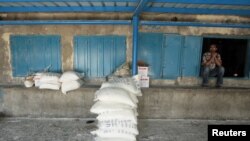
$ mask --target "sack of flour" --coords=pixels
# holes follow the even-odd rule
[[[30,88],[34,85],[34,81],[30,80],[26,80],[25,79],[24,84],[26,88]]]
[[[40,88],[38,89],[44,89],[59,90],[61,86],[61,83],[59,81],[60,74],[58,73],[47,72],[45,73],[37,73],[40,74],[34,77],[35,81],[35,85],[38,85],[36,86]]]
[[[46,73],[42,73],[40,77],[40,81],[39,79],[40,83],[46,83],[55,82],[59,82],[59,79],[61,74],[57,73],[47,72]]]
[[[40,85],[40,80],[43,73],[41,72],[37,72],[39,73],[35,73],[33,79],[35,86],[35,87],[39,87]]]
[[[111,129],[97,129],[99,130],[92,131],[91,134],[94,135],[95,135],[101,138],[120,138],[126,140],[133,140],[135,141],[136,139],[136,135],[135,135],[128,131],[121,129],[118,130],[114,129],[115,130]],[[121,140],[116,140],[119,141]]]
[[[93,140],[98,141],[137,141],[135,140],[128,139],[120,138],[105,138],[97,137]]]
[[[63,82],[61,86],[61,90],[63,94],[67,94],[67,92],[78,89],[79,88],[82,86],[83,82],[81,79],[77,79],[79,80],[67,81],[68,82]]]
[[[81,74],[77,72],[71,71],[66,71],[68,72],[64,72],[60,78],[59,82],[60,81],[61,82],[65,82],[72,81],[80,79],[84,77],[84,73],[81,73]]]
[[[60,84],[44,83],[43,83],[39,85],[39,89],[45,89],[58,90],[60,89]]]
[[[125,120],[113,119],[114,120],[110,119],[112,120],[103,120],[98,122],[98,128],[101,129],[111,129],[116,130],[114,129],[120,130],[118,129],[123,129],[130,132],[131,133],[135,135],[138,135],[139,133],[138,128],[137,130],[137,125],[130,121]]]
[[[97,116],[97,118],[99,121],[106,120],[116,119],[121,120],[128,120],[132,122],[133,124],[137,124],[137,118],[134,111],[133,110],[125,109],[127,110],[119,111],[115,111],[102,113]]]
[[[122,88],[137,96],[142,96],[142,92],[141,92],[139,80],[138,83],[135,78],[125,77],[127,78],[118,78],[114,77],[109,80],[109,82],[105,82],[101,85],[101,89],[104,88],[111,87],[115,87]]]
[[[97,114],[105,113],[106,112],[118,111],[122,111],[128,109],[132,109],[134,108],[126,104],[114,102],[98,101],[91,107],[90,112]]]
[[[137,107],[136,103],[134,103],[134,102],[131,98],[129,92],[121,88],[117,88],[111,87],[113,88],[106,87],[108,88],[103,88],[99,90],[95,93],[95,97],[94,101],[98,101],[99,99],[99,101],[108,102],[114,102],[119,103],[126,104],[132,107]]]

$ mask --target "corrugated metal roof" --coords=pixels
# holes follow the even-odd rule
[[[250,16],[250,0],[210,0],[206,1],[202,0],[0,0],[0,12],[7,12],[5,13],[12,12],[128,12],[135,13],[137,8],[142,3],[147,3],[140,9],[139,13],[147,12],[168,13],[181,13],[186,14],[184,13],[193,14],[214,14],[237,15],[245,15]]]

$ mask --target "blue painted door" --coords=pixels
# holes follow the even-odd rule
[[[149,65],[149,75],[151,78],[155,78],[155,79],[163,77],[161,76],[162,70],[162,52],[163,34],[161,33],[141,33],[139,34],[138,51],[138,61],[142,61]]]
[[[198,76],[199,74],[200,62],[202,37],[196,36],[185,36],[173,34],[151,33],[140,33],[139,35],[138,56],[138,60],[143,61],[149,65],[149,74],[151,78],[157,79],[161,78],[166,79],[175,79],[181,76]]]
[[[168,34],[170,35],[164,35],[164,41],[163,50],[164,56],[162,61],[163,65],[163,71],[162,69],[163,77],[163,78],[170,79],[176,79],[179,75],[180,77],[180,72],[181,54],[183,42],[183,36],[179,35],[174,35]]]
[[[183,54],[181,72],[182,76],[188,77],[192,77],[199,76],[200,64],[201,51],[202,45],[202,37],[198,36],[185,36],[183,50]]]
[[[91,78],[100,77],[105,77],[111,74],[120,66],[124,63],[126,62],[126,37],[124,36],[75,36],[74,39],[74,69],[80,72],[84,72],[87,76]]]
[[[10,35],[11,57],[12,67],[13,71],[13,75],[14,77],[25,76],[31,73],[39,71],[43,71],[45,68],[49,68],[49,71],[56,72],[60,72],[61,70],[61,51],[60,36],[54,35],[12,35],[11,37]]]

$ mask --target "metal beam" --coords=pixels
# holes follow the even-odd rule
[[[168,13],[172,13],[189,14],[211,14],[228,15],[236,15],[249,16],[250,14],[250,10],[241,10],[225,9],[212,9],[196,8],[173,8],[163,7],[165,8],[159,7],[149,7],[143,12],[151,12]]]
[[[32,6],[28,7],[0,7],[0,12],[133,12],[135,7],[123,7],[119,6],[119,7],[108,6],[102,7],[103,6],[94,7],[90,7],[84,6],[86,7],[76,6],[69,6],[71,7],[65,6],[59,6],[61,7],[53,6],[39,6],[35,7]]]
[[[140,0],[140,1],[133,14],[133,16],[139,16],[141,12],[142,12],[148,1],[149,0]]]
[[[89,2],[87,1],[92,2],[138,2],[138,0],[0,0],[0,2]]]
[[[137,73],[137,63],[138,47],[138,38],[139,26],[138,28],[139,24],[139,20],[138,16],[133,16],[132,22],[133,28],[133,45],[132,60],[132,75],[136,75]]]
[[[73,25],[86,25],[90,24],[99,25],[130,25],[132,21],[128,20],[40,20],[20,20],[18,21],[0,21],[0,25],[68,25],[66,24]],[[214,27],[233,28],[250,28],[250,24],[237,24],[217,23],[212,23],[192,22],[180,22],[160,21],[142,21],[141,20],[140,25],[145,26],[145,25],[150,26],[185,26],[204,27]],[[133,24],[134,26],[134,22],[133,20]],[[136,34],[137,33],[133,34],[136,35]],[[137,30],[132,30],[135,31]]]
[[[129,20],[40,20],[22,20],[20,21],[0,21],[0,25],[131,25],[131,21]]]
[[[250,28],[250,24],[235,24],[219,23],[210,23],[194,22],[178,22],[162,21],[142,21],[141,20],[140,25],[145,26],[143,25],[152,26],[186,26],[203,27],[214,27],[231,28]]]
[[[243,5],[245,6],[250,5],[250,0],[149,0],[149,2],[165,3],[176,3],[191,4],[208,4],[223,5]]]

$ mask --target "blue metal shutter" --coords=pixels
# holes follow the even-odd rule
[[[163,78],[172,79],[176,79],[179,75],[180,77],[180,68],[181,58],[181,54],[183,43],[183,36],[178,35],[174,35],[168,34],[170,35],[165,35],[165,39],[164,48],[163,53],[164,51],[163,64]]]
[[[139,34],[138,49],[138,60],[147,63],[149,66],[149,76],[156,79],[159,78],[161,78],[161,70],[162,52],[163,34],[161,33],[141,33]]]
[[[54,35],[11,35],[10,38],[11,53],[12,59],[13,76],[19,77],[20,76],[25,76],[29,73],[40,71],[41,71],[50,66],[49,71],[56,72],[60,72],[61,70],[61,53],[60,36]]]
[[[89,77],[103,77],[107,76],[111,74],[120,66],[124,63],[126,62],[126,37],[124,36],[75,36],[74,39],[74,69],[80,72],[84,72]]]
[[[198,36],[185,36],[183,49],[182,68],[182,75],[185,76],[190,77],[199,76],[200,65],[200,60],[202,44],[202,37]]]

